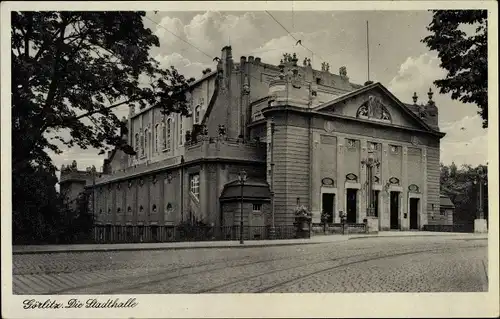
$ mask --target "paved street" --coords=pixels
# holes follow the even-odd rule
[[[13,255],[13,288],[15,294],[131,294],[274,292],[471,292],[487,290],[487,239],[458,235],[454,236],[363,238],[326,243],[269,247],[233,248],[209,248],[173,250],[93,252]]]

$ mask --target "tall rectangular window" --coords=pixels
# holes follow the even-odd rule
[[[167,121],[167,129],[166,127],[167,132],[166,141],[167,139],[166,148],[169,152],[171,148],[171,134],[172,124],[172,120],[169,118]]]
[[[179,145],[183,145],[184,138],[183,133],[183,119],[181,115],[179,118]]]
[[[154,135],[155,141],[155,152],[158,152],[159,150],[159,124],[156,124],[155,129]]]
[[[191,174],[190,177],[190,192],[198,199],[199,199],[200,187],[200,178],[198,173],[194,174]]]

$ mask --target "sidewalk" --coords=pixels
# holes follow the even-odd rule
[[[214,241],[192,242],[145,243],[117,244],[98,244],[76,245],[39,245],[13,246],[13,254],[61,253],[76,252],[118,251],[151,250],[199,249],[218,248],[242,248],[261,247],[278,246],[297,245],[318,244],[345,241],[352,239],[375,238],[416,237],[431,237],[429,236],[452,237],[482,239],[487,239],[487,234],[457,233],[433,232],[403,231],[385,231],[374,234],[331,235],[319,235],[313,236],[309,239],[268,240],[248,240],[241,244],[237,241]]]

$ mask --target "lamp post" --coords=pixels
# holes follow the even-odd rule
[[[96,238],[97,236],[96,231],[97,233],[96,224],[96,206],[95,193],[96,173],[96,169],[94,165],[93,165],[91,169],[92,179],[92,224],[94,235]]]
[[[373,189],[373,167],[378,167],[380,164],[379,160],[374,157],[374,153],[373,150],[369,150],[368,153],[368,157],[367,159],[362,161],[362,164],[366,166],[367,172],[367,208],[367,216],[372,217],[374,217],[373,194],[372,187]]]
[[[487,185],[487,181],[485,179],[485,174],[483,168],[479,165],[478,172],[478,176],[474,179],[474,184],[479,186],[478,193],[479,200],[478,203],[478,219],[484,219],[483,202],[483,185]]]
[[[247,178],[246,172],[243,170],[241,171],[240,172],[239,177],[241,193],[240,212],[240,244],[242,244],[244,243],[243,238],[243,190],[244,184]]]

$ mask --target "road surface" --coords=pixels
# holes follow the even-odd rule
[[[95,252],[13,255],[13,294],[149,294],[186,293],[266,293],[299,292],[474,292],[487,291],[487,239],[468,237],[433,236],[424,237],[363,238],[329,243],[270,247],[176,250]]]

